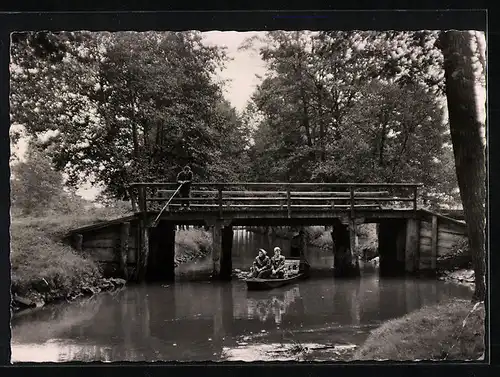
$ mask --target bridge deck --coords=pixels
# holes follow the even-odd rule
[[[350,215],[349,211],[343,210],[332,211],[330,210],[311,210],[294,211],[291,217],[288,217],[286,212],[280,211],[252,210],[245,211],[237,210],[229,210],[223,212],[222,219],[230,221],[234,226],[247,225],[288,225],[295,222],[299,222],[303,225],[331,225],[331,219],[347,219]],[[436,216],[446,223],[455,224],[459,226],[465,227],[465,221],[458,220],[424,209],[417,209],[416,213],[413,209],[380,209],[374,210],[366,209],[356,211],[356,219],[362,220],[362,222],[376,222],[386,219],[402,219],[415,218],[430,221],[432,216]],[[208,210],[193,210],[189,211],[174,211],[164,212],[160,219],[180,225],[203,225],[207,223],[220,218],[218,211]],[[141,216],[141,212],[136,214],[90,225],[71,230],[71,233],[87,232],[121,224],[121,223],[138,221]],[[155,218],[159,212],[157,211],[151,211],[146,214],[149,219]]]
[[[323,224],[330,224],[332,220],[337,218],[344,219],[349,219],[351,216],[350,209],[296,209],[289,215],[286,210],[271,210],[263,208],[261,209],[232,209],[224,210],[221,215],[218,211],[210,210],[170,211],[162,213],[160,220],[164,220],[181,224],[199,224],[218,219],[223,219],[231,222],[235,225],[251,225],[257,223],[286,224],[299,222],[304,225]],[[418,210],[408,209],[356,209],[354,218],[361,219],[366,222],[376,222],[382,219],[411,218],[416,218],[418,215]],[[158,215],[159,211],[149,211],[146,216],[152,220]]]

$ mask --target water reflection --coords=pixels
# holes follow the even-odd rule
[[[132,286],[115,294],[103,294],[86,301],[49,307],[14,318],[12,322],[12,349],[14,361],[122,361],[182,360],[187,361],[222,360],[227,350],[238,346],[243,337],[270,344],[282,341],[284,334],[292,334],[296,341],[317,343],[358,344],[364,340],[369,330],[383,321],[400,316],[419,307],[453,297],[470,297],[468,288],[430,280],[401,279],[381,280],[376,274],[350,280],[312,279],[268,292],[248,292],[243,282],[235,281],[228,283],[186,282],[160,286]]]
[[[260,321],[265,322],[272,318],[277,325],[282,323],[283,316],[289,309],[292,304],[300,300],[300,293],[299,286],[296,285],[286,290],[277,293],[261,292],[255,292],[249,291],[247,294],[247,309],[248,317],[250,318],[254,317],[259,318]]]
[[[366,273],[359,279],[314,278],[289,286],[262,292],[248,292],[244,282],[235,280],[228,283],[188,282],[181,279],[173,284],[164,285],[130,286],[119,292],[102,294],[88,300],[52,306],[17,316],[12,321],[12,357],[14,361],[141,361],[169,360],[191,361],[220,360],[242,354],[231,350],[240,350],[242,339],[250,346],[281,344],[287,335],[304,344],[309,343],[337,344],[341,346],[363,342],[371,328],[386,320],[400,316],[424,306],[453,297],[471,297],[468,288],[431,280],[405,279],[380,279],[377,273]],[[278,245],[287,253],[289,241],[236,229],[233,247],[233,264],[235,268],[246,269],[251,265],[257,248]],[[176,273],[179,277],[197,277],[208,275],[213,267],[210,254],[205,259],[179,266]],[[334,256],[330,252],[309,247],[307,257],[313,268],[331,270]]]

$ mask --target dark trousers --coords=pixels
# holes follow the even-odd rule
[[[190,187],[184,188],[186,187],[182,187],[179,191],[179,197],[182,198],[189,199],[190,197]],[[189,200],[181,201],[181,208],[184,207],[189,208],[190,205]]]
[[[271,268],[267,268],[269,269],[265,269],[258,273],[256,270],[254,270],[253,275],[253,277],[260,278],[264,279],[269,278],[272,272]]]

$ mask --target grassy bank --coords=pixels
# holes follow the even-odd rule
[[[91,260],[77,254],[67,245],[63,244],[57,236],[57,230],[53,233],[47,230],[46,225],[39,227],[43,222],[42,218],[32,222],[25,219],[21,221],[13,221],[11,228],[11,264],[12,282],[11,289],[13,294],[38,304],[65,298],[74,295],[78,295],[82,290],[95,288],[102,277],[99,267]],[[27,307],[32,305],[26,302]]]
[[[353,358],[355,360],[478,360],[484,353],[485,348],[484,339],[485,314],[483,302],[477,305],[465,300],[454,300],[433,306],[425,307],[401,318],[392,320],[385,323],[377,329],[373,331],[365,343],[358,349]]]
[[[63,239],[69,230],[75,228],[125,216],[131,214],[111,208],[93,208],[73,215],[54,215],[43,217],[13,218],[11,225],[11,268],[12,278],[11,290],[14,297],[15,310],[51,302],[63,299],[69,299],[113,288],[120,283],[117,279],[105,279],[98,265],[92,260],[75,252],[70,246],[64,243]],[[181,264],[205,255],[211,251],[211,238],[209,234],[201,230],[177,231],[176,240],[176,265]]]
[[[176,231],[175,250],[175,260],[176,266],[182,263],[185,263],[195,259],[205,257],[212,249],[212,239],[210,233],[200,229],[193,229],[189,230]]]
[[[15,299],[15,309],[42,304],[62,299],[70,299],[85,294],[92,294],[100,290],[114,288],[118,281],[104,279],[98,266],[94,261],[76,253],[71,247],[62,241],[64,237],[70,229],[118,217],[124,215],[121,211],[108,208],[94,208],[75,215],[55,215],[40,217],[13,218],[10,231],[11,239],[11,290]]]

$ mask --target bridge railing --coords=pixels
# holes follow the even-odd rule
[[[414,183],[272,183],[238,182],[222,183],[192,183],[190,198],[181,198],[179,194],[175,195],[170,202],[165,212],[178,211],[183,204],[189,200],[191,211],[217,211],[221,212],[244,210],[286,211],[289,217],[293,211],[316,210],[344,210],[353,212],[357,209],[417,209],[418,195],[418,188],[423,185]],[[173,195],[178,187],[177,183],[156,183],[134,183],[130,186],[132,195],[136,195],[136,200],[139,212],[152,212],[159,211]]]

